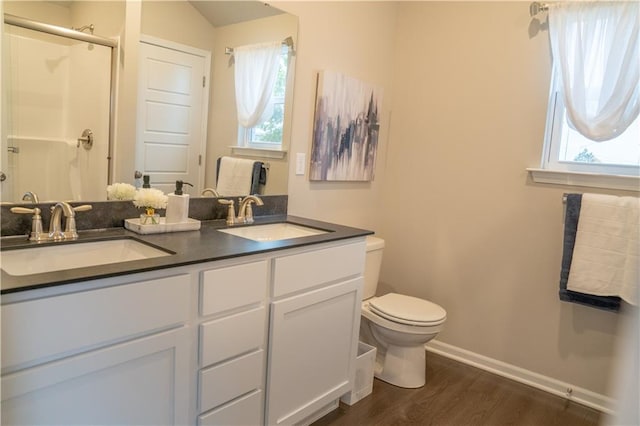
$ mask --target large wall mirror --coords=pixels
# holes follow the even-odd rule
[[[190,194],[197,197],[202,189],[216,186],[217,159],[225,155],[258,161],[264,165],[266,181],[260,191],[267,195],[287,194],[288,159],[297,39],[297,18],[261,2],[245,1],[148,1],[142,2],[110,1],[4,1],[2,81],[3,88],[2,159],[1,171],[5,174],[1,193],[3,202],[21,202],[27,192],[37,193],[40,201],[66,200],[93,201],[106,200],[106,187],[109,183],[126,182],[139,186],[143,182],[134,174],[146,154],[134,148],[140,129],[138,79],[142,61],[142,41],[152,40],[170,48],[183,46],[210,54],[206,63],[207,87],[201,147],[189,149],[197,157],[198,177]],[[282,100],[282,145],[280,149],[260,149],[241,147],[235,104],[234,59],[230,52],[235,47],[280,40],[291,50],[287,59],[286,94]],[[27,29],[7,23],[7,14],[120,41],[113,62],[110,47]],[[159,188],[168,193],[174,175],[151,174]],[[170,139],[155,155],[161,162],[178,157],[169,149],[174,143]],[[132,42],[139,51],[132,59],[125,50]],[[127,102],[135,90],[137,101]],[[160,116],[159,123],[169,121]],[[189,114],[184,114],[184,120],[190,120]]]

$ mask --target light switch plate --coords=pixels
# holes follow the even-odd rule
[[[296,156],[296,175],[303,175],[305,174],[306,162],[306,153],[297,153]]]

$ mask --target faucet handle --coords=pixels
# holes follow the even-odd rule
[[[92,205],[79,205],[81,206],[72,207],[71,209],[73,213],[66,218],[65,230],[63,234],[65,239],[77,239],[78,235],[76,227],[75,216],[75,212],[80,212],[87,211],[92,209]]]
[[[80,212],[92,210],[92,205],[81,205],[71,208],[76,212]]]
[[[32,209],[23,207],[13,207],[9,210],[13,213],[20,214],[31,214],[31,213],[40,215],[41,210],[37,207]]]
[[[227,217],[226,221],[227,225],[233,225],[236,223],[235,216],[235,209],[234,202],[233,200],[221,199],[217,199],[218,203],[225,205],[228,205]]]
[[[23,207],[14,207],[9,210],[13,213],[20,214],[29,214],[33,213],[31,231],[30,235],[29,240],[34,241],[41,241],[45,239],[43,235],[41,211],[38,207],[32,209]]]

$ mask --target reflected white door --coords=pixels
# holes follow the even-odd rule
[[[172,193],[177,179],[194,184],[194,188],[187,191],[194,195],[200,193],[204,179],[203,162],[206,138],[206,119],[208,80],[208,59],[205,54],[201,55],[158,46],[158,45],[140,42],[140,61],[136,155],[136,170],[149,175],[152,187],[159,189],[166,193]]]

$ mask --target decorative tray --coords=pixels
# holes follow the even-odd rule
[[[139,234],[150,234],[174,232],[197,230],[199,230],[201,226],[201,221],[189,218],[186,222],[171,223],[167,224],[165,221],[165,217],[159,217],[159,224],[141,224],[139,218],[125,219],[125,228],[130,230]]]

